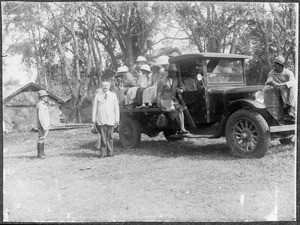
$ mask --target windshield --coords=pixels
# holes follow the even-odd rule
[[[239,84],[244,83],[243,68],[242,60],[240,59],[208,59],[210,60],[206,60],[207,72],[207,83],[210,84],[230,83]]]

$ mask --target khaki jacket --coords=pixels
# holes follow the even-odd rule
[[[37,127],[43,128],[43,130],[48,130],[50,127],[50,120],[49,111],[47,106],[45,102],[40,100],[37,105],[36,109],[37,115]]]

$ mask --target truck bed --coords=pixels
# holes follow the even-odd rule
[[[123,113],[146,113],[144,114],[150,113],[157,114],[162,112],[160,108],[156,107],[147,108],[145,107],[143,108],[129,108],[131,109],[124,108],[120,108],[121,115]]]

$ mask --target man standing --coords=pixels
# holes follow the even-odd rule
[[[44,147],[44,145],[45,139],[48,134],[50,126],[50,120],[49,111],[47,105],[49,101],[49,94],[44,90],[40,90],[39,92],[38,90],[39,101],[36,108],[37,114],[37,127],[39,134],[37,147],[38,151],[38,153],[37,157],[42,159],[45,158]]]
[[[283,56],[279,56],[274,59],[274,69],[269,72],[268,77],[266,84],[272,85],[279,89],[284,105],[284,107],[288,107],[288,111],[289,119],[293,120],[295,119],[296,109],[295,111],[296,103],[296,91],[297,83],[295,78],[293,72],[289,70],[284,68],[284,64],[285,60],[284,60]]]
[[[96,124],[96,128],[100,134],[101,138],[100,157],[102,158],[107,156],[112,157],[113,155],[113,139],[114,127],[118,125],[120,116],[118,100],[116,94],[109,91],[110,85],[109,81],[102,81],[102,92],[100,92],[95,96],[93,104],[92,117],[92,123]]]

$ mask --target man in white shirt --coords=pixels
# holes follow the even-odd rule
[[[118,126],[120,116],[118,100],[116,94],[109,91],[110,85],[109,81],[102,81],[102,92],[100,92],[95,96],[93,104],[92,117],[92,123],[96,124],[96,128],[101,135],[101,139],[100,156],[102,158],[107,156],[112,157],[113,155],[113,139],[114,127]]]
[[[272,85],[279,89],[284,105],[284,107],[288,107],[288,112],[290,119],[294,120],[296,115],[296,109],[295,111],[297,94],[296,90],[297,86],[297,82],[294,75],[292,71],[289,70],[284,68],[284,63],[285,61],[283,56],[279,56],[274,59],[274,69],[269,72],[268,77],[266,84]]]

